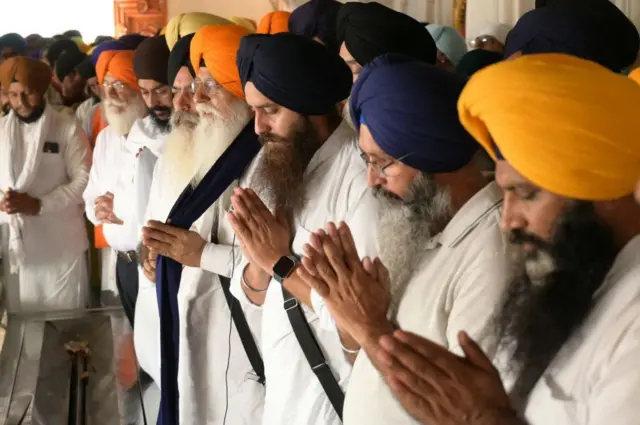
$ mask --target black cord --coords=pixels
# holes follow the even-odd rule
[[[228,374],[230,366],[231,348],[231,341],[233,318],[233,303],[231,303],[230,310],[229,326],[228,339],[228,355],[225,376],[225,411],[223,421],[223,425],[226,425],[226,421],[228,412],[229,404],[229,397]],[[232,267],[231,278],[233,278],[235,271],[235,246],[236,236],[234,232],[232,244]]]

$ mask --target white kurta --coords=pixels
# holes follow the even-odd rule
[[[312,232],[325,227],[328,221],[338,222],[345,221],[351,228],[360,256],[377,257],[377,235],[375,225],[377,221],[379,205],[366,183],[366,169],[354,141],[355,135],[344,121],[334,133],[315,154],[306,170],[304,180],[306,204],[295,219],[294,236],[292,247],[293,253],[302,257],[304,244],[308,242]],[[262,348],[267,384],[263,425],[337,425],[341,422],[305,357],[294,334],[284,307],[281,285],[274,280],[270,284],[264,304],[261,308],[253,305],[244,294],[240,281],[241,272],[246,264],[245,259],[236,269],[232,279],[232,292],[249,309],[262,310],[263,322],[261,332]],[[351,367],[344,355],[336,326],[321,298],[312,292],[313,310],[303,306],[304,312],[331,369],[343,390],[347,388]],[[255,334],[261,330],[254,329]]]
[[[544,374],[532,392],[525,413],[528,425],[568,425],[637,424],[640,419],[640,301],[640,236],[635,236],[618,255],[602,286],[595,295],[592,309],[584,324],[565,345],[550,367]]]
[[[457,339],[458,331],[465,330],[491,357],[495,352],[495,340],[491,338],[491,318],[508,282],[508,259],[505,253],[505,243],[499,227],[502,193],[493,181],[473,197],[459,210],[441,233],[433,237],[426,245],[420,265],[412,277],[399,306],[397,321],[402,329],[420,335],[457,353],[462,354]],[[363,351],[356,359],[345,402],[344,425],[357,425],[420,424],[406,413],[404,409],[396,400],[380,374]]]
[[[5,269],[7,309],[11,312],[22,312],[80,308],[86,305],[88,293],[88,274],[85,251],[89,248],[83,214],[82,193],[87,185],[90,159],[87,137],[73,118],[47,107],[41,121],[47,116],[50,122],[44,136],[44,145],[40,148],[39,159],[32,182],[26,190],[28,194],[41,200],[42,205],[41,214],[37,216],[22,215],[23,224],[21,232],[24,249],[24,259],[16,276],[9,274],[8,261],[3,261]],[[0,120],[0,166],[11,163],[18,174],[23,171],[22,166],[29,150],[34,148],[40,138],[38,122],[30,124],[19,123],[15,113],[11,113]],[[19,140],[12,139],[5,130],[10,124],[11,119],[19,126]],[[7,235],[10,216],[0,211],[0,231]],[[12,183],[0,178],[0,188],[4,193]],[[14,144],[13,157],[9,159],[9,143]],[[2,246],[2,256],[7,257],[6,246]]]
[[[78,122],[87,135],[91,135],[91,121],[93,117],[93,113],[98,105],[100,103],[94,103],[94,99],[90,97],[90,98],[81,103],[77,108],[75,112],[75,116]]]

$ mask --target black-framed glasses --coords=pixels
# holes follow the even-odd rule
[[[378,164],[369,160],[369,155],[365,152],[361,152],[360,155],[361,158],[365,163],[367,167],[371,167],[378,175],[386,178],[390,178],[395,177],[400,173],[389,172],[389,168],[394,165],[399,163],[403,160],[412,155],[411,153],[404,155],[397,159],[390,160],[387,164],[383,165]]]

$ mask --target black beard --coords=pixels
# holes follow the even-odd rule
[[[2,106],[2,114],[5,115],[9,114],[11,110],[11,106],[9,102],[8,102]]]
[[[299,210],[304,204],[304,187],[302,183],[305,171],[311,159],[322,143],[318,138],[307,117],[303,117],[295,126],[292,136],[286,139],[275,135],[270,132],[259,136],[259,141],[263,145],[264,153],[256,171],[256,180],[260,193],[266,196],[269,202],[276,207],[284,207],[290,212]]]
[[[25,117],[22,116],[17,113],[17,111],[15,115],[18,119],[20,121],[27,124],[33,123],[39,120],[42,116],[44,114],[45,106],[44,101],[43,104],[35,108],[34,109],[29,116]]]
[[[149,114],[155,126],[160,129],[162,133],[166,133],[170,131],[171,126],[170,123],[170,119],[160,119],[157,114],[159,112],[164,112],[171,113],[171,108],[163,106],[157,106],[152,108],[148,108]]]
[[[540,279],[533,279],[526,273],[525,258],[518,262],[515,276],[512,280],[497,318],[497,332],[500,350],[508,355],[510,372],[517,378],[511,395],[515,403],[525,403],[532,389],[566,342],[582,324],[590,312],[594,294],[602,284],[614,261],[617,253],[612,230],[598,217],[591,203],[578,201],[567,210],[559,223],[555,237],[551,243],[546,243],[531,235],[516,231],[511,234],[512,243],[519,245],[525,242],[533,244],[537,250],[545,252],[553,259],[554,267],[551,272]]]

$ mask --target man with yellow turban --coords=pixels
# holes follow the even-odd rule
[[[629,77],[631,78],[640,84],[640,68],[636,68],[633,72],[630,73]],[[640,203],[640,176],[638,182],[636,189],[635,195],[638,202]]]
[[[55,110],[45,100],[45,94],[50,84],[52,73],[47,65],[35,59],[24,57],[12,57],[0,64],[0,84],[7,94],[12,111],[0,120],[0,233],[8,235],[0,245],[0,254],[4,260],[1,271],[5,285],[5,301],[8,312],[13,314],[83,308],[87,305],[89,292],[86,253],[88,242],[82,211],[82,194],[88,182],[90,157],[86,136],[76,123],[73,117]]]
[[[250,165],[261,147],[254,130],[251,110],[245,101],[236,61],[240,40],[250,32],[239,25],[208,25],[198,30],[191,41],[190,50],[191,64],[197,76],[192,85],[195,104],[200,119],[193,133],[191,175],[181,194],[160,221],[150,220],[143,229],[143,245],[158,254],[155,272],[160,322],[161,402],[159,423],[163,425],[192,424],[222,424],[225,418],[228,424],[261,424],[264,395],[262,361],[248,324],[253,328],[260,325],[260,312],[249,312],[245,318],[242,307],[230,295],[228,279],[234,272],[240,253],[234,245],[233,232],[226,219],[226,212],[231,208],[230,199],[234,186],[250,178]],[[226,386],[242,390],[225,391]]]
[[[640,413],[637,397],[640,386],[640,370],[635,366],[640,355],[640,208],[632,197],[640,166],[640,122],[635,114],[640,108],[640,86],[628,79],[592,62],[565,55],[543,53],[505,62],[476,73],[461,95],[458,106],[461,122],[496,161],[496,180],[505,195],[501,226],[514,247],[514,276],[496,317],[496,338],[500,350],[493,365],[464,331],[458,338],[465,357],[459,357],[418,336],[400,331],[381,339],[379,358],[388,368],[382,373],[403,406],[421,423],[489,423],[493,425],[558,425],[618,423],[635,423]]]
[[[182,13],[175,16],[170,20],[165,28],[165,35],[169,49],[172,50],[179,39],[189,34],[192,34],[202,27],[208,25],[233,25],[234,23],[229,20],[222,17],[202,12],[194,12],[190,13]]]

